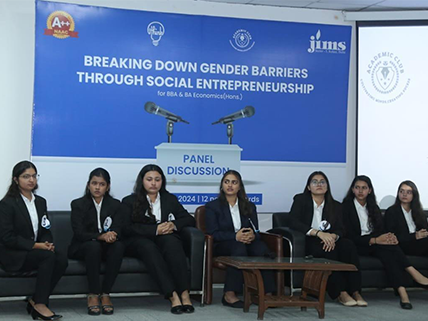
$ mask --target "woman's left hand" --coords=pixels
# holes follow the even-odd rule
[[[334,250],[336,242],[337,236],[336,234],[332,233],[323,232],[319,232],[318,235],[318,236],[321,240],[323,244],[323,249],[325,252],[329,252],[333,250]]]
[[[422,239],[428,237],[428,231],[426,229],[422,229],[418,231],[416,231],[416,235],[415,235],[417,240]]]

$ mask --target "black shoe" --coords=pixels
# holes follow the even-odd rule
[[[233,303],[230,303],[225,300],[224,295],[222,299],[222,303],[224,306],[228,306],[234,308],[241,308],[241,310],[244,306],[244,302],[240,300],[239,300]]]
[[[182,314],[183,312],[183,307],[182,305],[178,305],[173,307],[172,307],[170,311],[171,311],[172,314]]]
[[[408,310],[412,309],[412,304],[409,302],[402,302],[400,299],[400,305],[402,309],[406,309]]]
[[[183,305],[182,307],[182,311],[185,313],[193,313],[195,311],[195,307],[194,309],[193,305]]]
[[[26,308],[28,314],[32,314],[31,313],[33,309],[33,305],[29,302],[28,301]]]
[[[31,312],[31,317],[32,315],[33,320],[50,320],[50,321],[54,320],[58,320],[62,318],[62,315],[57,315],[55,314],[51,316],[45,316],[41,314],[35,309],[33,308]]]

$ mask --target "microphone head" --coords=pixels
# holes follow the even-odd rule
[[[254,115],[255,113],[255,108],[252,106],[246,106],[243,111],[244,111],[245,117],[250,117]]]
[[[154,113],[156,110],[156,104],[152,102],[151,103],[150,101],[146,103],[144,107],[145,111],[149,113]]]

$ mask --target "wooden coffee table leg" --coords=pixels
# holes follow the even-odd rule
[[[251,294],[257,294],[258,298],[258,320],[263,320],[264,313],[266,309],[265,298],[265,292],[263,280],[260,270],[256,269],[252,270],[243,270],[244,280],[244,312],[249,312],[249,307],[251,303]]]

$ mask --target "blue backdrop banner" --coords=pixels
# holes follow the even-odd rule
[[[159,106],[189,122],[178,122],[174,129],[173,142],[215,144],[227,143],[226,125],[212,123],[247,106],[253,106],[255,113],[249,107],[239,116],[252,116],[235,121],[233,142],[242,148],[242,160],[345,163],[346,159],[346,130],[351,26],[266,21],[115,9],[36,1],[36,48],[33,137],[33,156],[126,158],[156,158],[156,146],[166,141],[166,120],[155,114]]]

